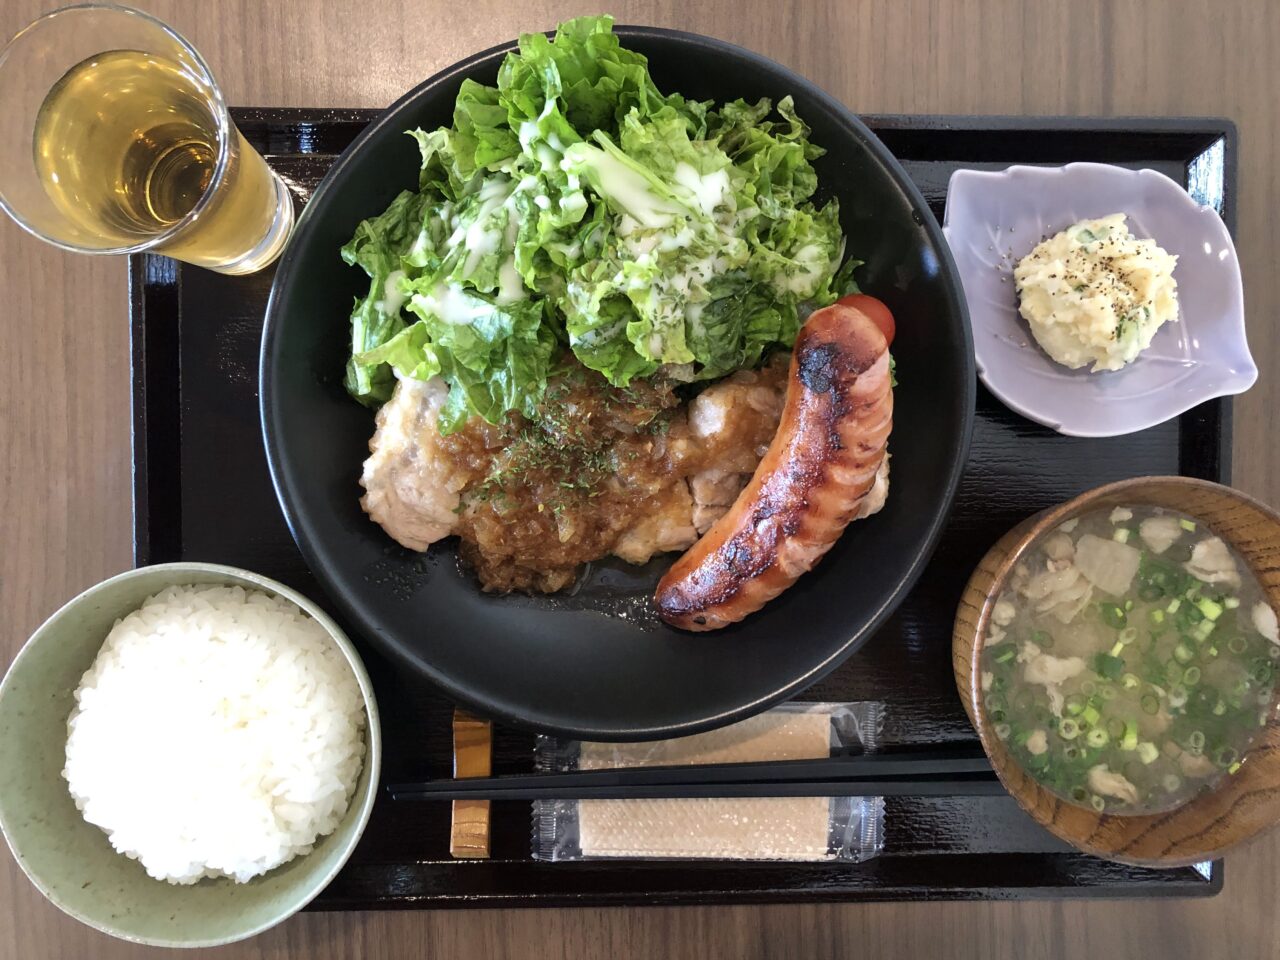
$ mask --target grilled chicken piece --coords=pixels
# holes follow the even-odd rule
[[[395,540],[409,549],[424,551],[432,543],[454,533],[464,478],[456,475],[446,459],[439,456],[436,445],[440,437],[437,427],[438,413],[448,395],[448,385],[439,377],[426,381],[400,380],[391,399],[381,408],[376,417],[377,428],[370,442],[371,456],[365,461],[361,482],[366,491],[360,502],[364,509]]]
[[[667,489],[659,507],[620,536],[612,549],[613,554],[633,564],[643,564],[659,553],[685,550],[697,540],[698,533],[693,524],[694,504],[687,484],[681,479]]]

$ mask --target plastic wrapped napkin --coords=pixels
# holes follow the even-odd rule
[[[611,858],[824,861],[858,862],[877,855],[883,847],[883,799],[878,797],[762,797],[560,801],[537,801],[533,811],[533,854],[536,859],[558,862]],[[536,760],[540,771],[561,771],[627,767],[817,759],[837,753],[868,753],[877,747],[884,705],[873,702],[854,703],[790,703],[723,728],[682,738],[638,743],[597,743],[538,738]]]

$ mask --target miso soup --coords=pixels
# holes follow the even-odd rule
[[[1084,514],[1039,539],[1018,565],[994,607],[981,659],[981,689],[987,717],[1019,763],[1042,785],[1065,800],[1108,813],[1139,814],[1170,810],[1239,770],[1249,744],[1271,716],[1274,675],[1280,662],[1277,616],[1245,561],[1224,541],[1193,517],[1154,507],[1118,507]]]

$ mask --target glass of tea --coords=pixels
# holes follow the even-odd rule
[[[293,223],[293,204],[287,187],[236,129],[209,67],[197,51],[170,27],[145,13],[113,4],[85,4],[58,9],[29,24],[0,53],[0,101],[6,110],[6,135],[0,139],[0,206],[27,231],[65,250],[103,254],[154,251],[227,274],[248,274],[273,262],[283,249]]]

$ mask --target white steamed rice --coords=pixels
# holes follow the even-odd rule
[[[116,623],[75,694],[77,705],[69,717],[64,776],[84,818],[105,831],[116,850],[140,861],[151,876],[181,885],[223,875],[244,882],[312,849],[317,839],[334,831],[347,810],[363,761],[365,712],[359,685],[346,659],[321,625],[290,601],[238,587],[198,586],[168,588]]]

